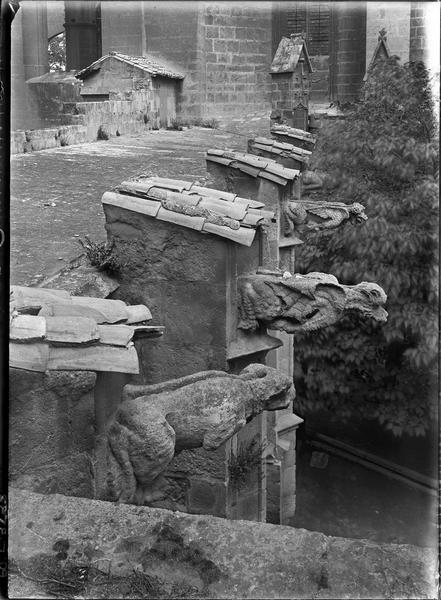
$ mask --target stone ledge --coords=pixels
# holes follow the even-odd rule
[[[29,584],[36,586],[33,597],[43,597],[51,590],[35,580],[44,579],[42,568],[49,568],[53,578],[62,581],[68,565],[72,568],[77,563],[93,565],[93,575],[84,583],[78,582],[77,594],[84,598],[102,597],[104,580],[106,597],[119,598],[170,598],[173,585],[194,590],[188,597],[221,598],[355,598],[436,598],[436,549],[394,544],[377,544],[369,541],[330,537],[320,533],[282,526],[244,521],[234,521],[208,516],[198,516],[164,510],[56,495],[42,495],[25,490],[11,489],[9,497],[9,555],[11,563],[9,589],[9,598],[29,598]],[[134,587],[127,589],[135,573],[151,581],[160,581],[160,595],[142,593]]]

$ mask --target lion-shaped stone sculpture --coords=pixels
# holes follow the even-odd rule
[[[378,322],[387,322],[387,313],[384,307],[387,297],[383,289],[375,283],[363,282],[353,286],[340,284],[334,276],[328,274],[313,272],[306,275],[293,275],[269,271],[250,275],[245,275],[238,278],[239,304],[239,317],[238,328],[245,330],[256,330],[261,324],[270,329],[281,330],[291,333],[314,331],[331,325],[339,321],[347,311],[354,310]]]
[[[348,220],[358,224],[367,220],[364,206],[356,202],[349,205],[339,202],[332,202],[305,200],[288,201],[284,214],[285,235],[290,236],[294,232],[306,233],[314,231],[319,231],[327,229],[335,229]],[[298,243],[303,243],[302,239],[298,239]]]
[[[235,375],[219,371],[206,371],[155,385],[126,385],[123,391],[123,401],[107,429],[106,450],[107,472],[105,498],[114,501],[142,504],[156,498],[163,474],[175,454],[183,450],[201,447],[207,450],[215,450],[230,438],[255,416],[266,410],[275,410],[286,408],[296,395],[292,379],[276,369],[259,364],[251,364]]]

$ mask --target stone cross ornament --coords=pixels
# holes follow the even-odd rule
[[[288,202],[283,214],[284,220],[284,232],[285,236],[291,236],[296,232],[304,233],[338,228],[343,222],[348,220],[358,224],[367,220],[364,206],[358,203],[353,203],[349,205],[339,202],[333,202],[306,200],[296,200]],[[304,242],[297,238],[299,244]]]
[[[238,309],[239,315],[238,329],[252,331],[258,329],[261,325],[269,329],[282,330],[289,333],[300,333],[318,330],[335,324],[349,311],[356,311],[366,317],[383,324],[387,319],[387,313],[384,307],[387,297],[383,289],[375,283],[362,282],[352,286],[340,284],[333,275],[315,272],[304,275],[263,271],[254,274],[238,277],[239,305]]]
[[[106,434],[106,482],[105,499],[120,502],[142,504],[156,499],[161,496],[162,475],[175,454],[183,450],[201,447],[207,450],[215,450],[229,439],[249,421],[264,410],[277,410],[286,408],[296,395],[292,379],[276,369],[260,364],[250,364],[237,376],[221,371],[206,371],[154,385],[126,385],[123,391],[123,401],[109,425]]]

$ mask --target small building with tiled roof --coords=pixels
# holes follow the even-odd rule
[[[116,52],[110,52],[75,74],[76,78],[82,80],[81,95],[84,101],[126,100],[138,96],[143,92],[151,95],[150,106],[146,113],[158,113],[159,121],[158,126],[168,127],[177,114],[182,82],[184,75],[174,67],[159,59],[149,56],[131,56]]]

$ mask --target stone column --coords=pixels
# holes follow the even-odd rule
[[[43,1],[22,2],[22,24],[23,46],[23,53],[24,75],[26,80],[43,74],[49,71],[48,60],[48,39],[47,16],[47,2]]]
[[[421,61],[427,63],[429,45],[426,31],[425,22],[426,2],[412,2],[410,12],[410,27],[409,50],[409,61]]]
[[[353,101],[358,97],[360,87],[365,73],[366,53],[366,2],[350,3],[346,4],[338,2],[332,8],[333,12],[332,21],[333,25],[331,57],[331,80],[332,84],[331,95],[332,99],[343,103]]]
[[[85,68],[101,56],[100,4],[100,2],[91,1],[87,2],[75,0],[76,1],[69,0],[65,5],[66,55],[66,70],[75,70]]]

